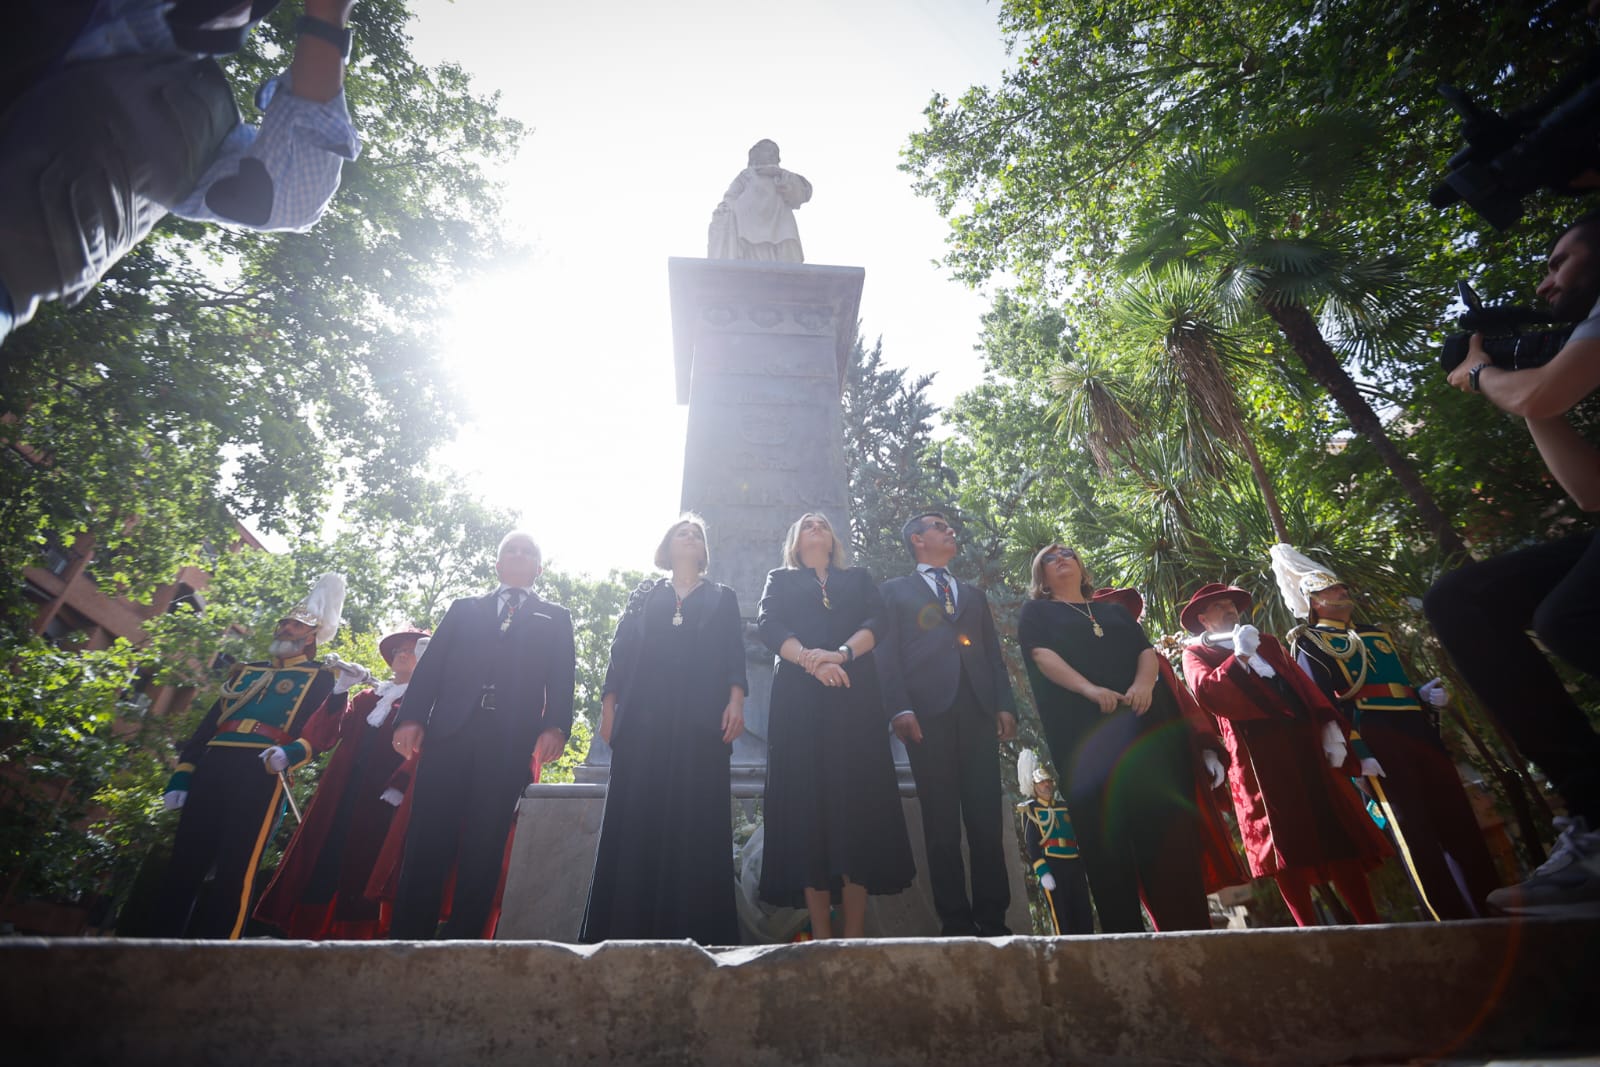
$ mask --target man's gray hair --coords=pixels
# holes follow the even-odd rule
[[[504,552],[508,544],[515,539],[523,539],[527,541],[533,546],[536,563],[542,568],[542,550],[531,534],[524,530],[514,529],[506,534],[499,543],[496,553],[497,560]]]

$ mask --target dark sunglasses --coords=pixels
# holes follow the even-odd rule
[[[1069,550],[1052,550],[1041,557],[1041,565],[1049,565],[1056,561],[1077,560],[1078,558],[1077,554]]]

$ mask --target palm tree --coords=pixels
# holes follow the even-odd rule
[[[1191,264],[1175,264],[1159,272],[1142,271],[1123,286],[1114,314],[1122,334],[1133,341],[1144,358],[1141,377],[1151,388],[1139,392],[1152,397],[1162,408],[1182,407],[1187,434],[1194,450],[1209,450],[1217,443],[1236,445],[1244,454],[1279,542],[1291,539],[1274,486],[1238,399],[1234,374],[1259,368],[1259,360],[1249,359],[1224,331],[1214,289]]]
[[[1415,287],[1409,284],[1402,259],[1394,254],[1368,254],[1338,211],[1340,191],[1356,177],[1371,133],[1363,122],[1342,114],[1325,114],[1299,127],[1259,137],[1224,155],[1198,152],[1172,162],[1159,181],[1148,215],[1120,263],[1128,273],[1184,262],[1210,281],[1222,304],[1240,322],[1264,316],[1274,323],[1309,374],[1333,398],[1355,431],[1370,443],[1408,495],[1430,533],[1449,557],[1466,553],[1464,543],[1335,352],[1330,336],[1356,359],[1370,359],[1414,343],[1429,323]]]

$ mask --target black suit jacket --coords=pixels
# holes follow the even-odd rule
[[[539,733],[554,727],[569,735],[573,714],[575,679],[575,648],[570,612],[533,595],[524,601],[507,632],[499,633],[499,597],[493,593],[484,596],[458,599],[450,606],[413,674],[396,721],[423,723],[428,736],[448,736],[460,728],[477,709],[485,685],[495,685],[497,713],[507,719],[511,743],[530,756]]]
[[[891,717],[908,709],[922,716],[936,716],[950,709],[957,698],[963,666],[984,711],[992,715],[1003,711],[1015,714],[1014,693],[1001,652],[993,616],[982,588],[957,582],[955,616],[948,616],[927,581],[918,572],[886,580],[880,587],[886,607],[885,635],[876,649],[887,711]]]

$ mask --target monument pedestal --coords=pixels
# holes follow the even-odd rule
[[[850,363],[865,272],[857,267],[719,259],[672,258],[668,265],[673,321],[676,400],[689,406],[681,499],[683,509],[706,518],[711,578],[735,589],[744,621],[749,694],[744,707],[746,731],[734,745],[731,794],[753,816],[764,784],[773,657],[754,633],[756,610],[768,571],[782,565],[781,550],[787,529],[803,512],[825,513],[839,535],[848,538],[850,501],[840,397]],[[598,738],[574,785],[533,785],[522,799],[498,938],[573,941],[579,933],[592,870],[609,766],[609,750]],[[884,745],[893,745],[918,880],[902,895],[870,898],[868,934],[883,937],[936,936],[940,928],[927,884],[921,813],[903,748],[885,732]],[[1007,804],[1003,812],[1012,903],[1007,923],[1018,934],[1032,931],[1015,813]],[[743,856],[733,858],[742,878],[743,922],[749,941],[783,938],[800,925],[793,914],[763,922],[754,895],[753,870]]]
[[[496,940],[578,941],[593,868],[605,798],[605,782],[590,781],[567,784],[530,784],[520,804],[506,888]],[[901,778],[902,805],[918,875],[910,887],[900,894],[869,897],[867,936],[889,938],[936,937],[940,928],[927,879],[920,804],[907,772]],[[1012,898],[1006,924],[1018,935],[1033,933],[1015,810],[1003,801],[1007,868]],[[735,768],[731,791],[733,801],[759,800],[763,777]],[[804,913],[782,910],[762,925],[769,930],[800,929]],[[775,939],[743,922],[747,943],[761,943]],[[737,887],[746,900],[754,901],[754,884]],[[745,871],[744,856],[735,856],[732,868],[737,872]]]

